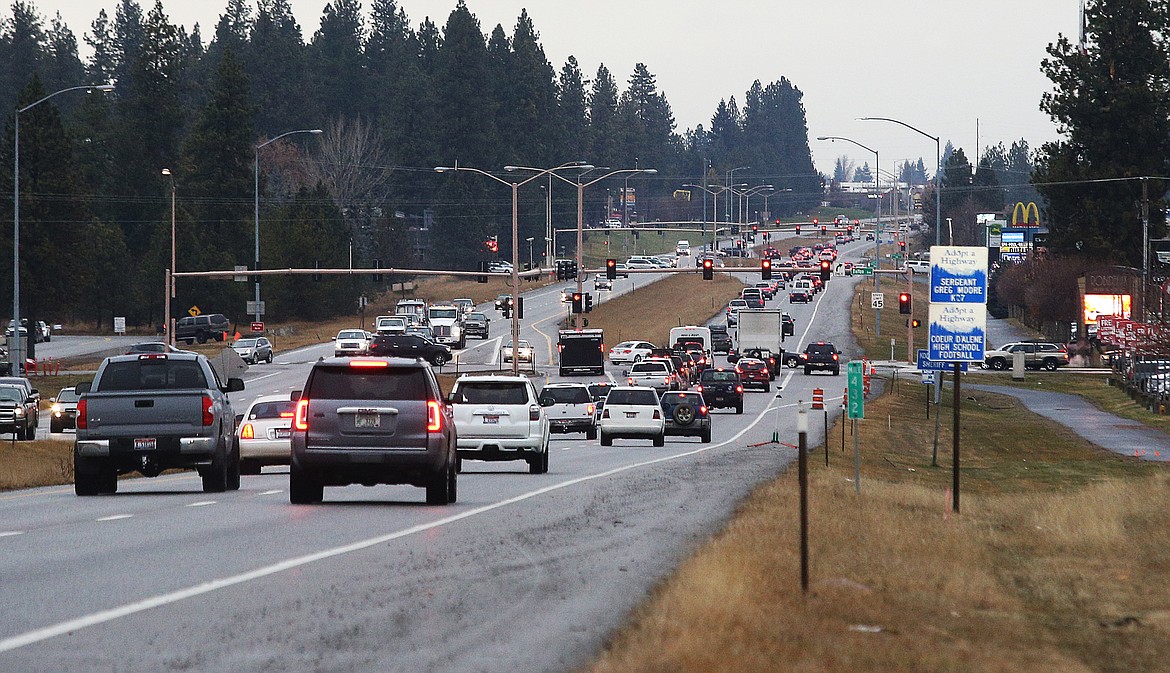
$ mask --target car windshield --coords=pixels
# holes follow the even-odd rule
[[[764,368],[764,363],[757,360],[742,360],[738,363],[738,367],[743,370],[758,370]]]
[[[330,367],[318,367],[312,374],[304,396],[309,399],[356,400],[423,400],[427,398],[427,388],[424,370],[418,367]]]
[[[523,349],[532,347],[528,344],[530,343],[522,339],[519,343],[519,348]],[[510,341],[505,344],[504,348],[510,349],[513,347],[513,343]]]
[[[448,309],[430,309],[430,319],[455,319],[458,315],[458,308],[450,308]]]
[[[23,391],[17,388],[11,387],[0,387],[0,400],[3,400],[19,402],[23,401],[24,397]]]
[[[253,405],[250,410],[248,416],[248,420],[284,418],[291,418],[295,409],[296,402],[289,400],[282,401],[260,402]]]
[[[830,344],[810,344],[806,350],[810,353],[822,355],[832,355],[835,351],[834,347]]]
[[[486,316],[482,313],[469,313],[466,318],[466,321],[479,321],[481,322],[486,321]]]
[[[652,389],[636,390],[625,389],[627,390],[617,390],[611,391],[606,400],[606,405],[658,405],[658,396]]]
[[[60,391],[57,396],[57,402],[65,403],[78,401],[80,397],[73,388],[67,388]]]
[[[236,348],[251,348],[255,347],[257,343],[257,339],[240,339],[234,343]]]
[[[587,388],[583,387],[573,386],[571,387],[546,387],[540,394],[539,398],[542,405],[551,404],[587,404],[591,402],[592,398]]]
[[[734,382],[737,378],[737,373],[726,371],[709,371],[702,374],[702,381],[707,382]]]
[[[459,384],[453,402],[458,403],[477,404],[522,405],[528,402],[527,388],[525,383],[517,381],[505,381],[495,382],[478,381]]]
[[[135,359],[121,362],[110,362],[103,371],[94,388],[95,391],[110,391],[207,388],[206,379],[198,362],[190,360]]]
[[[339,333],[338,338],[341,339],[365,339],[365,333],[361,331],[353,330],[355,331],[343,331]]]

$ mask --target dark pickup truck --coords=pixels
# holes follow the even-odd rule
[[[240,479],[239,453],[234,441],[234,414],[226,393],[244,390],[243,380],[232,377],[223,385],[205,356],[193,353],[148,353],[108,357],[99,367],[92,383],[79,383],[76,419],[77,435],[74,450],[75,492],[81,496],[117,492],[117,475],[136,471],[147,477],[155,477],[168,468],[197,469],[205,493],[239,489]]]

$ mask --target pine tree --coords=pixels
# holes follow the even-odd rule
[[[358,0],[337,0],[326,5],[322,15],[320,28],[314,35],[309,51],[309,61],[315,93],[314,97],[319,115],[340,115],[352,118],[367,115],[365,92],[367,83],[363,50],[364,37],[364,24]]]
[[[292,13],[288,0],[259,0],[249,40],[249,57],[244,63],[251,85],[252,97],[257,109],[255,124],[260,133],[271,137],[290,130],[319,127],[324,121],[307,109],[312,107],[301,97],[292,93],[304,90],[306,51],[300,27]]]

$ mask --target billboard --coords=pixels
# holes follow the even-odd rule
[[[1128,294],[1084,294],[1083,306],[1084,324],[1089,325],[1097,324],[1097,316],[1116,316],[1127,319],[1131,317],[1132,296]]]

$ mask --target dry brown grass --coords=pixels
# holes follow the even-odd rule
[[[1170,589],[1164,581],[1170,562],[1165,553],[1170,538],[1159,503],[1165,502],[1170,476],[1164,467],[1100,452],[1059,426],[1012,406],[1013,399],[986,395],[963,408],[964,460],[961,515],[946,510],[950,469],[930,467],[932,424],[923,419],[919,384],[902,383],[898,392],[867,403],[866,420],[861,421],[862,493],[854,494],[851,437],[842,455],[839,426],[830,432],[830,467],[825,468],[822,448],[810,457],[810,548],[812,588],[806,599],[799,586],[796,470],[754,492],[725,529],[661,586],[589,670],[593,673],[624,671],[1136,671],[1165,670],[1170,648]],[[939,462],[950,464],[950,437],[944,430]]]
[[[673,326],[703,324],[714,315],[724,309],[729,301],[737,296],[745,284],[727,274],[717,273],[712,281],[704,281],[699,274],[673,274],[659,281],[599,305],[587,316],[590,328],[604,329],[606,343],[612,345],[628,339],[644,339],[656,344],[667,344],[670,330]]]
[[[40,440],[17,442],[2,440],[0,444],[0,465],[4,465],[0,472],[0,491],[63,484],[71,484],[73,479],[73,441]]]

